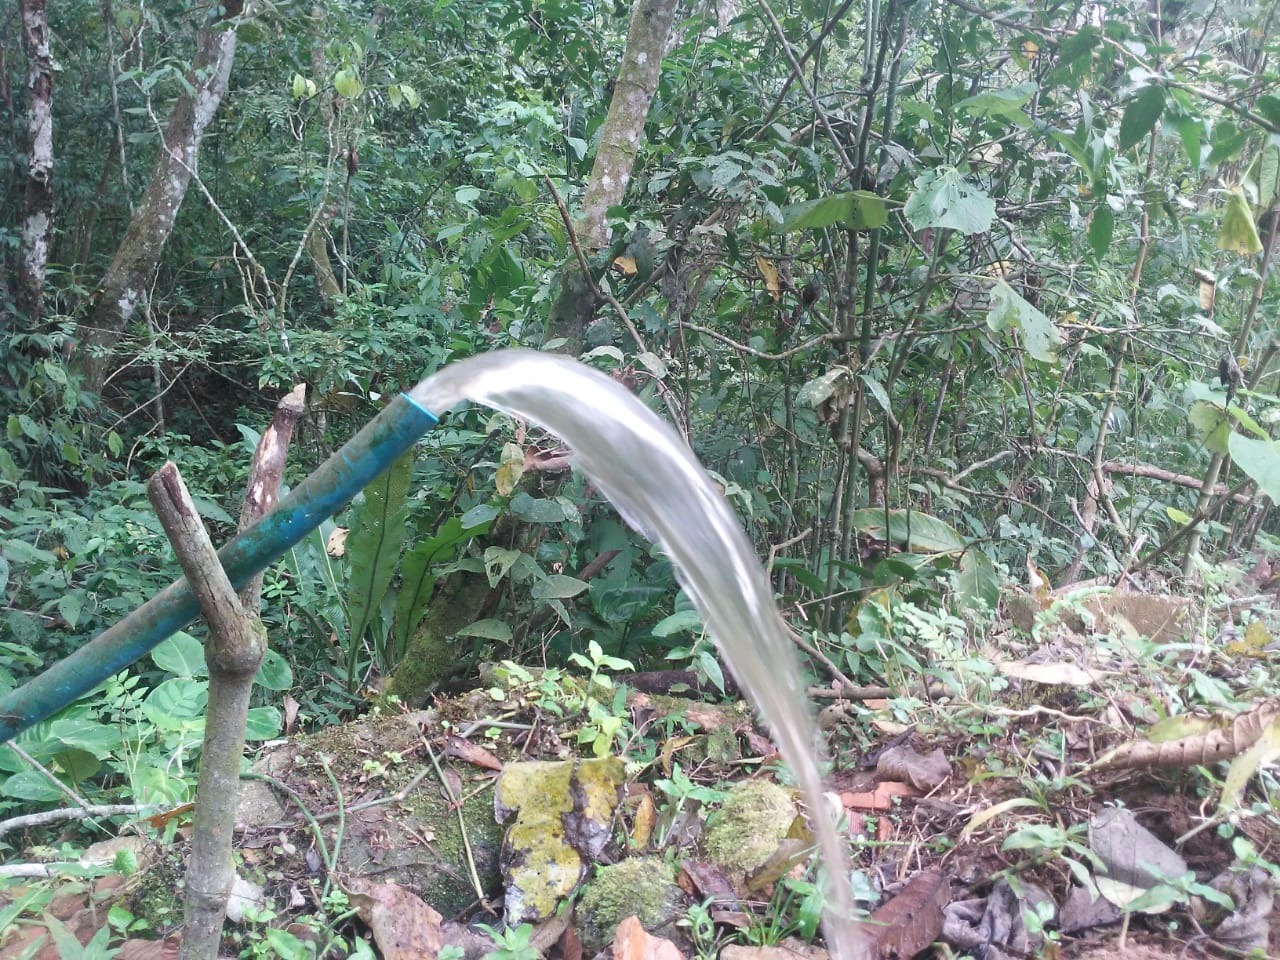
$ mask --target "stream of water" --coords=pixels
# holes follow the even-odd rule
[[[631,525],[665,550],[731,670],[768,724],[808,804],[811,823],[828,877],[824,929],[830,954],[838,960],[864,960],[869,952],[855,919],[846,856],[822,790],[816,728],[797,658],[764,571],[733,510],[675,431],[628,391],[604,375],[568,358],[532,351],[514,350],[490,353],[446,366],[410,392],[410,397],[427,410],[440,414],[464,400],[476,401],[538,424],[562,438],[573,451],[575,460]]]

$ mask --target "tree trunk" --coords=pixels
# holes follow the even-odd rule
[[[251,14],[252,0],[228,0],[214,3],[208,12],[209,22],[197,32],[196,51],[187,79],[192,92],[179,95],[169,120],[162,145],[145,194],[95,294],[91,319],[82,332],[78,364],[87,377],[87,387],[100,390],[117,337],[144,306],[147,288],[169,238],[186,191],[195,172],[200,144],[227,88],[237,45],[236,26]]]
[[[644,126],[659,80],[660,70],[676,8],[675,0],[635,0],[625,49],[607,116],[602,128],[596,156],[575,229],[583,254],[590,258],[609,242],[606,215],[609,208],[620,204],[624,198],[644,133]],[[592,322],[597,304],[576,260],[572,257],[561,273],[561,291],[550,313],[547,338],[563,338],[566,342],[561,351],[574,355],[580,352],[586,328]]]
[[[574,233],[585,257],[589,257],[608,243],[606,212],[623,201],[639,148],[675,12],[676,0],[635,0],[627,43],[593,168]],[[432,603],[428,617],[408,642],[406,653],[396,668],[388,688],[408,703],[419,703],[457,661],[448,637],[462,626],[476,620],[491,591],[484,574],[456,573],[444,584]],[[585,330],[595,316],[597,301],[590,282],[573,255],[560,272],[560,292],[548,318],[547,338],[565,338],[561,351],[575,357],[580,351]],[[501,523],[489,538],[508,545],[522,541],[512,524]]]
[[[24,218],[19,257],[17,305],[28,331],[37,330],[43,318],[43,290],[53,232],[53,123],[52,118],[53,72],[47,17],[47,0],[19,0],[22,28],[22,41],[28,63],[27,84],[28,101],[27,120],[29,138]]]

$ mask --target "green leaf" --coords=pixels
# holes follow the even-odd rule
[[[1142,141],[1153,129],[1165,107],[1165,92],[1163,87],[1152,85],[1144,88],[1127,104],[1121,120],[1118,141],[1119,149],[1124,152]]]
[[[1204,401],[1199,401],[1193,404],[1188,414],[1188,421],[1196,430],[1202,441],[1211,452],[1223,454],[1227,453],[1227,444],[1231,429],[1231,417],[1217,404]]]
[[[454,559],[464,544],[487,530],[490,521],[497,513],[496,508],[490,513],[484,513],[477,507],[468,512],[463,518],[451,518],[442,525],[435,536],[417,544],[406,553],[401,564],[401,585],[396,598],[394,635],[398,651],[406,649],[408,641],[425,615],[434,590],[435,580],[434,569],[436,565]],[[480,519],[478,523],[467,525],[465,521],[472,516]]]
[[[651,628],[651,632],[655,637],[663,638],[686,631],[700,631],[703,627],[702,620],[696,610],[687,609],[678,611],[664,618]]]
[[[1228,191],[1227,205],[1217,242],[1218,248],[1244,255],[1252,255],[1262,252],[1262,245],[1254,219],[1247,200],[1242,190],[1237,186]]]
[[[513,634],[511,627],[503,621],[491,618],[476,621],[457,631],[456,636],[469,637],[474,637],[502,642],[511,641]]]
[[[522,555],[521,551],[495,546],[487,547],[484,553],[484,562],[485,570],[490,586],[496,586]]]
[[[64,794],[60,791],[43,776],[35,770],[18,772],[4,780],[0,791],[3,795],[19,800],[40,803],[49,803],[64,799]]]
[[[782,219],[780,230],[785,233],[803,229],[820,229],[839,224],[855,229],[876,229],[884,226],[888,219],[888,208],[883,198],[871,192],[862,190],[842,193],[790,205],[782,209]]]
[[[1265,144],[1250,166],[1245,178],[1247,183],[1255,193],[1259,210],[1269,210],[1280,198],[1280,144],[1275,137]]]
[[[999,603],[1000,583],[993,563],[983,551],[974,547],[965,551],[960,560],[957,584],[957,597],[963,608],[973,609],[984,603],[987,610],[995,611]]]
[[[1280,97],[1273,94],[1265,94],[1258,97],[1254,105],[1257,112],[1265,119],[1275,127],[1280,128]]]
[[[1201,119],[1190,117],[1183,117],[1178,120],[1176,125],[1184,149],[1193,168],[1198,171],[1201,167],[1202,141],[1204,125]]]
[[[407,494],[414,461],[414,452],[411,448],[365,488],[363,505],[346,541],[346,557],[350,565],[347,595],[349,632],[347,639],[347,682],[350,690],[357,684],[356,665],[364,634],[390,585],[406,533]]]
[[[78,625],[86,597],[84,589],[73,589],[59,597],[57,604],[57,608],[60,615],[73,630]]]
[[[1258,486],[1274,502],[1280,502],[1280,445],[1273,441],[1247,437],[1234,433],[1229,437],[1228,450],[1233,460]]]
[[[521,491],[511,500],[510,509],[515,516],[532,523],[549,524],[560,523],[570,519],[578,519],[576,513],[571,516],[567,513],[564,504],[555,499],[536,499]]]
[[[1062,336],[1056,325],[1043,313],[1019,295],[1002,279],[998,279],[991,291],[990,304],[987,320],[989,328],[996,333],[1012,328],[1020,331],[1023,345],[1032,357],[1043,362],[1056,362],[1057,351],[1062,341]]]
[[[1096,259],[1101,260],[1109,250],[1112,241],[1114,230],[1114,215],[1109,205],[1104,201],[1095,208],[1089,228],[1087,238]]]
[[[198,726],[207,705],[208,681],[197,681],[183,676],[165,681],[151,691],[142,704],[143,713],[153,724],[163,730],[174,731]]]
[[[955,529],[943,521],[922,512],[897,509],[887,511],[880,508],[863,508],[853,512],[851,521],[854,528],[875,538],[893,542],[914,552],[927,553],[958,553],[966,549],[966,542]]]
[[[255,683],[266,689],[279,692],[290,689],[293,685],[293,677],[291,668],[287,660],[278,652],[267,648],[262,662],[255,676]]]
[[[913,229],[940,228],[954,229],[966,234],[982,233],[988,230],[996,214],[995,203],[987,194],[969,185],[955,168],[947,166],[927,170],[916,179],[913,191],[906,203],[904,213]]]
[[[179,631],[156,646],[151,653],[151,658],[155,664],[163,670],[178,677],[190,678],[205,675],[207,670],[203,646],[200,641],[183,631]]]
[[[271,739],[279,735],[282,728],[282,716],[277,708],[269,706],[252,707],[247,713],[246,720],[246,741],[261,741]]]
[[[559,599],[565,599],[573,597],[588,589],[589,584],[582,580],[564,575],[552,575],[534,583],[531,591],[533,598],[538,600]]]
[[[1166,514],[1172,522],[1180,526],[1186,526],[1190,524],[1192,519],[1191,515],[1181,510],[1168,505],[1165,509]]]
[[[347,99],[356,99],[363,93],[364,85],[357,72],[349,68],[345,68],[338,71],[334,77],[334,88],[339,95]]]
[[[966,112],[977,117],[994,116],[1016,117],[1020,115],[1025,116],[1021,108],[1033,97],[1039,88],[1037,84],[1032,82],[1024,82],[1008,88],[997,90],[991,90],[963,99],[954,105],[955,112]]]

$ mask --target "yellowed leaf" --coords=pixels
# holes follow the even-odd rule
[[[779,300],[781,291],[780,275],[777,267],[764,256],[757,254],[755,258],[755,262],[770,294],[775,301]]]
[[[326,544],[326,553],[330,556],[336,558],[342,557],[345,553],[345,543],[349,532],[349,528],[335,528],[328,537]]]
[[[625,256],[619,256],[614,259],[612,265],[613,269],[623,276],[628,277],[636,276],[637,270],[637,266],[634,258]]]
[[[499,496],[508,496],[512,493],[519,482],[525,469],[525,452],[520,446],[514,443],[506,443],[504,447],[500,462],[495,475],[495,488]]]

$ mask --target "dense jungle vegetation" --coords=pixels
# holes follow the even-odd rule
[[[741,517],[819,680],[911,690],[988,675],[983,644],[1014,584],[1042,606],[1055,587],[1136,585],[1206,599],[1238,563],[1264,595],[1279,542],[1279,290],[1270,273],[1280,216],[1280,6],[1273,0],[1119,0],[1109,3],[983,0],[634,0],[269,2],[264,0],[6,0],[0,7],[0,318],[0,412],[0,695],[10,691],[109,627],[179,575],[146,482],[169,459],[178,465],[217,544],[234,535],[253,450],[283,396],[307,385],[283,481],[294,486],[404,389],[454,360],[517,345],[576,356],[625,385],[683,435]],[[270,646],[248,719],[251,742],[340,723],[390,693],[412,707],[477,684],[483,663],[686,670],[712,691],[731,682],[668,562],[568,465],[556,438],[480,406],[452,410],[390,473],[265,573],[260,602]],[[97,801],[175,804],[191,799],[209,681],[185,634],[0,750],[0,816],[61,806],[69,788]],[[575,729],[586,750],[604,754],[628,738],[619,703],[592,702]],[[1164,689],[1168,713],[1230,700],[1208,681]]]

